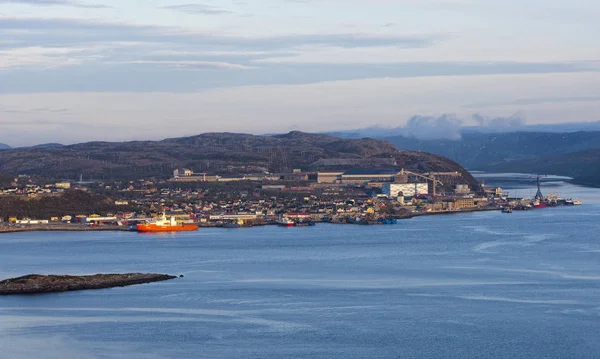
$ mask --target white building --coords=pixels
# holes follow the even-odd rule
[[[382,187],[382,193],[391,198],[396,198],[401,191],[404,197],[413,197],[420,194],[428,194],[428,183],[384,183]]]
[[[173,171],[173,175],[175,178],[184,177],[189,177],[193,175],[194,173],[192,170],[188,169],[177,169]]]
[[[468,185],[464,184],[457,184],[455,187],[455,192],[459,194],[466,194],[470,193],[470,189]]]
[[[55,186],[56,188],[67,189],[71,188],[71,183],[67,182],[58,182],[60,183],[55,183]]]

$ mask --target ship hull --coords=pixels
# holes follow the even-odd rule
[[[164,226],[160,226],[152,224],[137,224],[136,228],[138,232],[175,232],[190,231],[194,231],[198,230],[198,226],[194,225],[186,225]]]

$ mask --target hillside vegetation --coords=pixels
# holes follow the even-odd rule
[[[8,215],[21,218],[46,219],[55,216],[74,215],[82,213],[102,213],[132,210],[134,208],[127,206],[116,206],[113,199],[103,196],[84,192],[77,190],[70,190],[56,196],[43,196],[39,198],[32,198],[11,196],[7,197],[0,197],[0,218],[7,220]]]

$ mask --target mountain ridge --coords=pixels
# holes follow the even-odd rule
[[[499,172],[521,172],[547,174],[560,175],[568,176],[573,178],[572,182],[576,184],[595,187],[600,187],[600,148],[595,148],[577,152],[532,159],[527,159],[504,163],[500,163],[488,166],[488,170]]]
[[[413,137],[397,136],[382,138],[399,147],[414,150],[420,150],[441,155],[452,159],[473,170],[487,170],[490,166],[513,161],[547,157],[578,152],[600,147],[600,131],[579,131],[566,133],[534,132],[519,132],[490,134],[478,133],[464,133],[461,139],[453,140],[446,139],[426,140],[421,140]]]

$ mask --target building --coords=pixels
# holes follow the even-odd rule
[[[458,210],[461,209],[468,208],[472,208],[476,207],[474,199],[470,198],[465,198],[463,199],[456,199],[454,205],[454,209]]]
[[[209,220],[214,221],[235,220],[233,221],[242,220],[255,220],[259,217],[255,214],[217,214],[213,215],[209,215]]]
[[[382,193],[390,198],[395,198],[399,196],[399,193],[402,193],[403,197],[412,197],[416,196],[420,194],[428,194],[428,183],[384,183],[382,186]]]
[[[393,182],[395,179],[398,170],[380,169],[353,169],[345,172],[341,175],[341,182],[345,184],[359,184],[371,182]]]
[[[67,182],[58,182],[60,183],[55,183],[55,187],[58,188],[63,189],[67,189],[71,188],[71,183]]]
[[[179,169],[175,169],[173,172],[173,176],[174,178],[185,177],[191,177],[194,173],[192,170],[188,169],[181,168]]]
[[[333,172],[330,171],[326,172],[317,172],[317,183],[338,183],[341,181],[341,177],[344,172]]]
[[[458,184],[456,185],[455,186],[455,193],[460,194],[466,194],[470,193],[470,189],[468,185],[464,184]]]
[[[48,224],[49,222],[49,220],[39,220],[27,219],[23,219],[21,220],[17,220],[16,223],[19,224]]]
[[[86,218],[85,221],[86,223],[93,224],[116,223],[117,222],[117,218],[113,216],[109,217],[105,217],[97,216],[92,215],[92,216]]]

